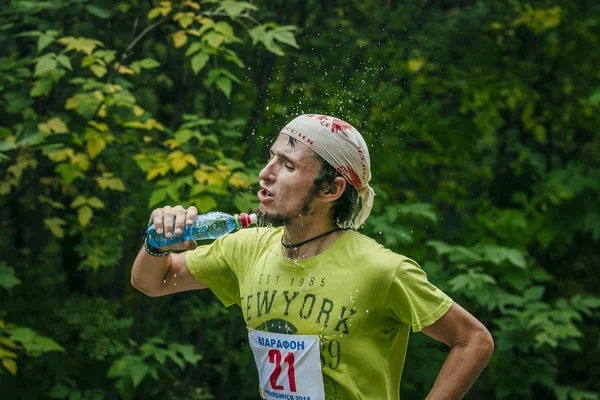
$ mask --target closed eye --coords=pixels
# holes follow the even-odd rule
[[[291,171],[295,169],[295,165],[293,163],[292,164],[288,158],[280,154],[278,155],[279,159],[279,163],[283,163],[283,164],[286,168],[287,169]],[[275,156],[276,156],[274,152],[270,151],[269,163]]]

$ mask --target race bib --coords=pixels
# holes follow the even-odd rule
[[[292,335],[272,333],[257,331],[249,328],[249,340],[258,370],[262,397],[269,400],[325,400],[319,348],[319,337],[315,335]]]

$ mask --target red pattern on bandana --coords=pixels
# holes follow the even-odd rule
[[[354,128],[348,123],[342,120],[336,119],[334,119],[332,123],[331,130],[332,133],[336,133],[340,131],[340,129],[343,133],[345,130],[350,130]]]
[[[339,166],[341,167],[335,169],[353,186],[353,187],[360,191],[362,187],[362,184],[360,179],[358,175],[354,170],[347,166]]]

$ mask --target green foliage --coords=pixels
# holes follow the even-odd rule
[[[138,348],[134,354],[126,354],[114,361],[107,373],[107,378],[117,378],[116,386],[122,398],[129,399],[133,397],[135,390],[147,376],[151,377],[155,382],[161,382],[163,376],[172,379],[173,377],[172,368],[168,365],[170,361],[182,370],[186,363],[195,366],[202,357],[194,352],[194,345],[186,345],[175,343],[167,344],[162,338],[152,338]]]
[[[8,266],[7,266],[5,262],[0,262],[0,287],[8,290],[9,289],[22,283],[16,276],[14,270]]]
[[[417,260],[433,281],[486,324],[496,341],[495,356],[468,396],[474,399],[598,399],[600,374],[592,365],[599,359],[597,250],[600,238],[599,91],[597,42],[600,10],[594,2],[342,2],[273,3],[232,1],[14,1],[3,7],[0,23],[0,207],[5,234],[0,242],[0,391],[31,398],[84,399],[117,398],[256,398],[256,375],[238,310],[225,309],[208,293],[186,293],[164,299],[146,299],[129,286],[129,272],[151,209],[164,204],[195,205],[199,210],[248,211],[256,206],[257,176],[277,129],[300,112],[330,113],[347,120],[362,132],[370,146],[376,201],[363,231],[390,248]],[[447,351],[418,334],[411,342],[401,390],[403,398],[425,399]]]

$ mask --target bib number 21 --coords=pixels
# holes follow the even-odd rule
[[[252,349],[258,371],[262,398],[269,400],[325,400],[323,380],[320,357],[320,347],[319,337],[315,335],[291,335],[257,331],[249,328],[249,343]]]
[[[278,385],[277,382],[282,371],[281,361],[282,357],[280,350],[276,349],[271,349],[268,353],[270,363],[275,364],[275,366],[270,376],[270,381],[272,389],[278,390],[282,390],[285,388],[281,385]],[[296,392],[296,384],[294,364],[295,358],[293,352],[289,352],[283,359],[284,363],[288,364],[287,372],[289,385],[289,390],[292,392]]]

